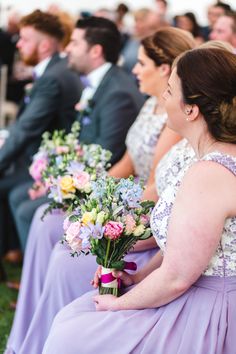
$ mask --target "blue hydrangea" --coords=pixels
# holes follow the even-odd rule
[[[117,198],[121,198],[123,202],[131,208],[135,208],[140,206],[141,197],[143,192],[142,187],[138,184],[134,183],[132,180],[126,179],[121,179],[115,191],[115,195]]]

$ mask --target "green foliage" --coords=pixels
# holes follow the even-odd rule
[[[10,309],[9,305],[11,301],[16,301],[17,296],[18,292],[14,290],[8,289],[5,283],[0,283],[0,353],[3,353],[4,351],[8,336],[10,332],[11,327],[14,315],[14,311]],[[19,266],[4,264],[8,276],[8,280],[12,280],[13,281],[18,280],[20,279],[21,267]]]

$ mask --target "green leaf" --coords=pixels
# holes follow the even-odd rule
[[[110,264],[110,268],[113,268],[117,270],[123,270],[125,265],[125,261],[121,260],[123,261],[119,261],[113,262]]]

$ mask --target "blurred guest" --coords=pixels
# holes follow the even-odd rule
[[[72,32],[74,28],[75,24],[75,20],[68,12],[61,10],[59,6],[51,5],[49,7],[47,12],[52,14],[58,16],[59,19],[63,27],[64,35],[64,36],[61,43],[61,51],[63,52],[65,48],[68,44],[70,40]]]
[[[210,39],[215,40],[220,40],[225,41],[232,45],[235,49],[236,50],[236,12],[232,12],[222,16],[216,21],[210,34]]]
[[[189,32],[193,35],[197,44],[201,44],[204,40],[204,39],[201,33],[201,28],[197,22],[195,15],[191,12],[187,12],[186,14],[180,15],[176,17],[176,27],[180,28]]]
[[[167,18],[168,4],[169,3],[165,0],[155,0],[155,8],[157,13],[159,14],[160,18],[160,25],[163,26],[169,25],[169,22]]]
[[[215,23],[218,19],[220,16],[224,15],[228,12],[232,11],[230,5],[227,4],[220,1],[218,1],[214,4],[209,6],[207,13],[208,23],[208,25],[203,27],[202,28],[202,34],[205,40],[208,40],[209,38],[210,33]]]
[[[81,87],[78,75],[70,71],[67,67],[67,63],[61,59],[58,52],[60,47],[61,41],[64,35],[63,28],[57,17],[37,10],[21,19],[20,26],[20,36],[17,46],[24,62],[28,65],[34,66],[35,82],[30,92],[26,95],[18,113],[17,122],[12,125],[9,129],[9,136],[3,145],[0,150],[0,223],[1,227],[0,234],[1,239],[8,237],[8,232],[7,225],[12,230],[12,222],[6,223],[9,217],[7,198],[11,190],[23,182],[30,180],[28,170],[33,154],[37,152],[41,139],[42,133],[47,130],[51,131],[57,128],[61,129],[63,128],[68,129],[76,116],[74,106],[81,94]],[[7,168],[13,164],[14,169],[11,174],[6,175]],[[0,256],[5,250],[0,249]],[[16,248],[14,244],[9,247]]]
[[[134,25],[133,36],[127,41],[125,46],[122,51],[123,62],[122,66],[127,72],[131,73],[133,67],[137,61],[137,56],[140,40],[154,33],[160,26],[160,17],[157,12],[153,11],[152,9],[146,8],[142,8],[133,12],[134,19]]]
[[[116,8],[115,10],[116,16],[116,22],[118,29],[122,32],[123,32],[123,28],[124,24],[123,22],[125,15],[127,15],[129,11],[129,7],[125,4],[123,3],[119,3]]]

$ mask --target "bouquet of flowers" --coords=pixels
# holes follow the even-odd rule
[[[75,211],[64,220],[64,240],[69,246],[72,251],[72,255],[86,254],[90,253],[96,256],[97,263],[102,266],[102,272],[100,290],[100,294],[112,294],[118,296],[119,290],[119,279],[114,278],[111,272],[115,269],[136,269],[132,267],[127,268],[124,257],[138,240],[145,240],[151,236],[150,223],[150,214],[155,202],[150,201],[141,201],[143,189],[140,183],[136,182],[133,177],[118,180],[112,177],[106,177],[98,180],[92,183],[92,192]]]
[[[31,197],[38,196],[48,193],[48,196],[51,200],[49,207],[45,210],[45,214],[53,209],[58,208],[66,210],[70,207],[70,211],[78,206],[80,198],[91,192],[91,182],[105,173],[106,169],[110,166],[108,162],[111,157],[111,153],[100,146],[95,144],[85,145],[79,143],[78,139],[78,135],[80,127],[78,121],[72,125],[71,133],[67,134],[63,131],[54,131],[52,135],[48,132],[44,133],[42,142],[38,153],[34,156],[32,165],[30,167],[30,173],[35,181],[29,193]]]

